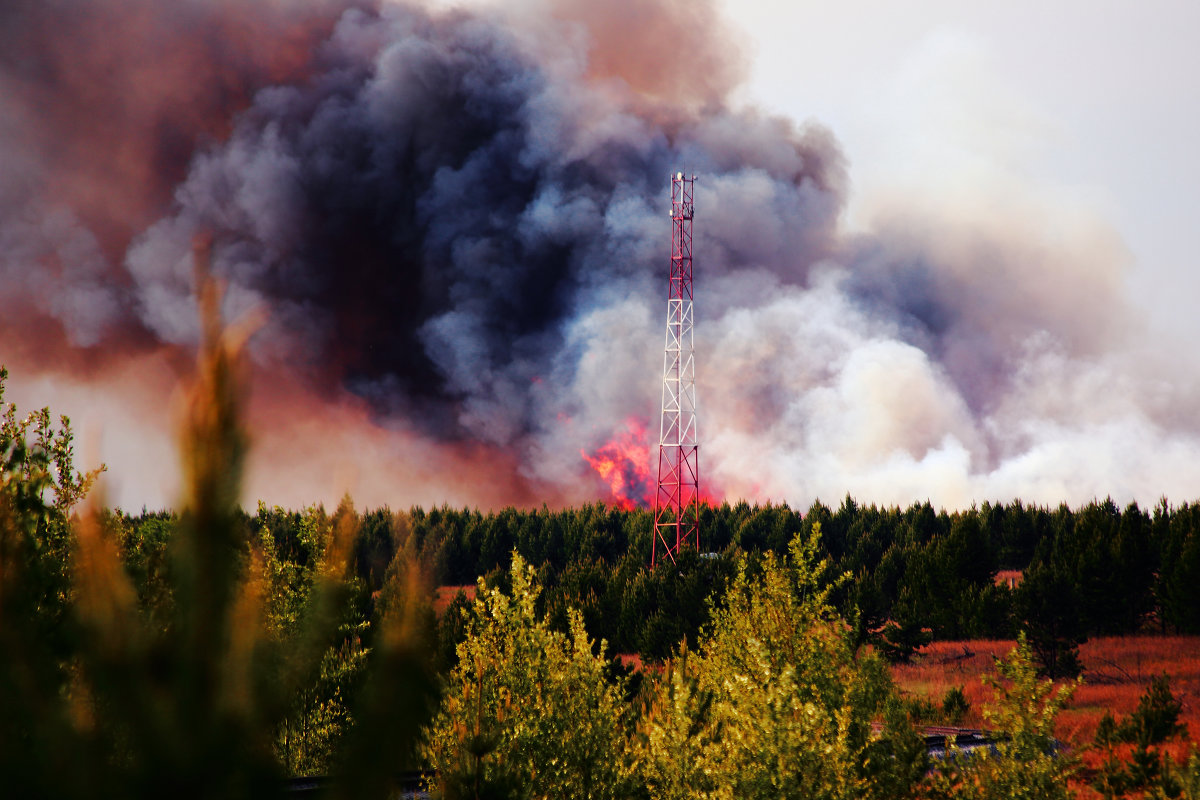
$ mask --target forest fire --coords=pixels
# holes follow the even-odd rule
[[[722,498],[809,500],[853,493],[896,504],[921,496],[952,507],[984,498],[1019,497],[1053,505],[1111,494],[1124,498],[1192,497],[1200,476],[1200,429],[1190,422],[1200,379],[1161,381],[1156,363],[1122,344],[1142,313],[1127,301],[1125,252],[1101,225],[1047,224],[1038,206],[975,217],[973,206],[885,202],[853,237],[841,229],[850,198],[848,162],[831,130],[743,104],[736,94],[745,66],[713,3],[547,1],[546,14],[442,7],[380,0],[220,0],[5,0],[0,8],[0,353],[15,377],[9,391],[27,406],[68,405],[81,431],[81,462],[110,464],[114,503],[133,508],[174,503],[168,407],[175,376],[199,343],[190,255],[198,232],[213,235],[212,273],[228,287],[228,316],[261,307],[266,318],[248,346],[256,445],[245,502],[336,502],[345,490],[371,506],[580,504],[607,490],[588,474],[595,469],[619,503],[652,505],[657,441],[630,430],[604,445],[595,432],[620,432],[631,414],[654,424],[667,235],[662,179],[685,164],[703,171],[702,368],[704,480]],[[701,70],[679,53],[705,54]]]
[[[653,489],[650,469],[651,446],[647,438],[647,425],[636,417],[629,417],[625,422],[622,429],[609,441],[589,454],[581,449],[581,455],[609,487],[610,495],[609,500],[623,510],[630,510],[639,506],[648,507],[652,500]]]

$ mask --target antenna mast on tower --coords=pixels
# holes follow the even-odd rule
[[[658,468],[658,483],[655,498],[652,549],[652,567],[665,557],[673,562],[684,546],[699,547],[698,441],[697,436],[693,331],[692,234],[694,175],[689,178],[679,171],[672,176],[671,197],[671,216],[673,223],[673,239],[668,297]]]

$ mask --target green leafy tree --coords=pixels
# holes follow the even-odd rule
[[[262,583],[263,607],[267,638],[285,659],[280,671],[287,672],[301,664],[289,710],[278,728],[274,746],[286,772],[294,776],[327,774],[335,768],[337,751],[352,723],[350,705],[366,674],[372,621],[365,618],[363,597],[366,591],[364,579],[346,576],[351,542],[357,543],[362,529],[351,500],[345,497],[331,519],[321,507],[310,507],[299,513],[289,513],[280,508],[268,509],[260,504],[256,521],[258,531],[253,550],[254,571]],[[317,630],[325,632],[329,640],[322,655],[312,651],[323,643],[312,635]]]
[[[700,687],[696,668],[685,646],[679,655],[668,663],[663,676],[654,687],[652,697],[640,721],[637,741],[638,771],[651,797],[657,800],[689,800],[693,798],[732,799],[732,786],[721,779],[726,770],[725,749],[721,742],[721,728],[713,717],[714,693]]]
[[[620,682],[607,681],[603,642],[595,653],[577,611],[568,612],[567,633],[554,630],[535,610],[540,589],[533,569],[515,552],[510,572],[511,595],[481,581],[468,617],[467,636],[458,648],[457,664],[448,677],[442,706],[427,734],[425,754],[434,772],[432,788],[447,798],[520,797],[543,798],[614,798],[627,796],[629,776],[625,748],[628,711]]]
[[[1028,570],[1016,592],[1015,603],[1018,617],[1025,625],[1029,644],[1035,654],[1043,674],[1053,679],[1078,676],[1082,670],[1078,647],[1087,638],[1080,606],[1079,589],[1065,568],[1054,564],[1042,563]]]
[[[21,417],[14,403],[3,403],[8,370],[0,366],[0,503],[0,519],[6,530],[0,543],[0,610],[5,604],[13,615],[27,615],[23,623],[35,626],[37,633],[61,658],[70,622],[66,617],[70,596],[70,555],[74,539],[69,521],[69,513],[88,492],[104,467],[83,474],[74,468],[73,435],[67,415],[60,416],[57,430],[47,407]]]
[[[1059,748],[1053,734],[1055,719],[1070,700],[1078,681],[1056,686],[1051,680],[1040,678],[1032,649],[1022,633],[1015,647],[1006,658],[997,662],[998,676],[984,678],[993,690],[993,701],[984,707],[983,715],[990,728],[1002,737],[992,750],[977,750],[967,755],[953,753],[939,765],[934,795],[965,800],[1068,800],[1071,796],[1067,783],[1075,768],[1075,762]]]
[[[4,652],[4,667],[0,671],[0,775],[4,776],[5,790],[15,796],[37,796],[46,790],[40,777],[55,774],[57,754],[51,749],[57,743],[74,741],[76,722],[63,698],[70,695],[74,669],[71,661],[78,639],[78,629],[70,612],[74,594],[70,566],[75,537],[67,515],[86,494],[99,472],[79,473],[73,467],[73,435],[65,415],[56,431],[48,408],[20,417],[15,404],[3,404],[7,369],[0,368],[0,542],[0,652]],[[76,773],[58,776],[64,784],[78,786],[87,779]]]
[[[743,558],[721,604],[715,607],[696,654],[680,656],[657,687],[638,740],[640,771],[652,797],[833,798],[876,796],[902,797],[911,792],[925,771],[924,751],[899,709],[886,667],[875,656],[854,653],[852,628],[839,617],[829,600],[831,587],[824,579],[829,563],[818,559],[819,528],[810,536],[793,538],[786,559],[767,554],[755,574]],[[892,708],[883,736],[874,735],[870,722]]]
[[[1159,547],[1161,551],[1160,568],[1154,591],[1164,627],[1169,624],[1182,633],[1200,633],[1200,504],[1186,504],[1180,508],[1164,512],[1162,521],[1159,526],[1160,534]]]
[[[1145,745],[1160,743],[1177,736],[1186,735],[1187,727],[1178,721],[1183,708],[1182,702],[1171,692],[1169,676],[1163,674],[1153,677],[1146,691],[1139,699],[1138,705],[1130,717],[1129,723],[1131,739]]]
[[[65,515],[87,494],[104,467],[84,473],[74,469],[73,437],[68,416],[60,415],[58,430],[54,428],[48,407],[20,418],[14,403],[3,404],[4,388],[9,372],[0,365],[0,408],[4,409],[0,422],[0,473],[6,498],[27,526],[43,523],[54,513]]]
[[[1200,752],[1193,747],[1186,761],[1177,767],[1167,758],[1165,780],[1148,792],[1148,796],[1157,800],[1200,800]]]
[[[951,687],[944,696],[941,707],[943,717],[952,725],[961,725],[966,717],[970,710],[970,704],[964,692],[962,687]]]
[[[172,585],[169,574],[170,544],[176,533],[179,518],[172,512],[143,512],[139,517],[131,517],[118,510],[101,512],[101,526],[113,535],[126,571],[138,598],[138,604],[149,625],[162,628],[168,625],[173,613]]]
[[[1168,675],[1153,677],[1150,685],[1140,699],[1137,708],[1124,720],[1118,722],[1107,712],[1098,727],[1095,739],[1096,745],[1106,750],[1106,759],[1093,785],[1104,797],[1117,797],[1133,792],[1146,792],[1176,796],[1187,779],[1186,764],[1182,771],[1174,769],[1169,757],[1155,746],[1171,738],[1186,735],[1186,726],[1178,722],[1183,704],[1171,693]],[[1134,749],[1128,755],[1116,753],[1115,746],[1121,743],[1134,743]]]
[[[887,622],[877,636],[876,645],[885,659],[892,663],[908,663],[919,649],[930,643],[933,638],[933,633],[925,624],[921,614],[919,604],[914,601],[910,590],[905,586],[893,608],[893,618]]]

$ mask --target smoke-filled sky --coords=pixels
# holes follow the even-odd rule
[[[265,321],[249,345],[252,457],[245,503],[331,503],[348,490],[361,506],[553,504],[641,498],[657,436],[670,231],[667,176],[678,168],[696,173],[696,337],[701,469],[709,496],[810,504],[814,499],[963,506],[982,501],[1192,500],[1200,494],[1200,365],[1192,256],[1200,190],[1200,97],[1189,90],[1200,61],[1187,37],[1200,21],[1191,4],[911,3],[797,4],[781,16],[772,3],[538,1],[423,5],[366,0],[13,0],[0,7],[0,353],[11,372],[6,399],[71,415],[83,466],[107,461],[106,501],[129,508],[170,506],[178,497],[174,399],[197,340],[192,254],[197,236],[210,237],[230,319],[256,312]]]

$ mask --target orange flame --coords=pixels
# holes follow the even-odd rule
[[[647,436],[647,424],[636,417],[629,417],[613,438],[589,454],[581,449],[581,455],[609,487],[609,497],[605,499],[625,510],[631,510],[639,506],[649,506],[653,498],[654,487],[651,472],[651,446]]]

